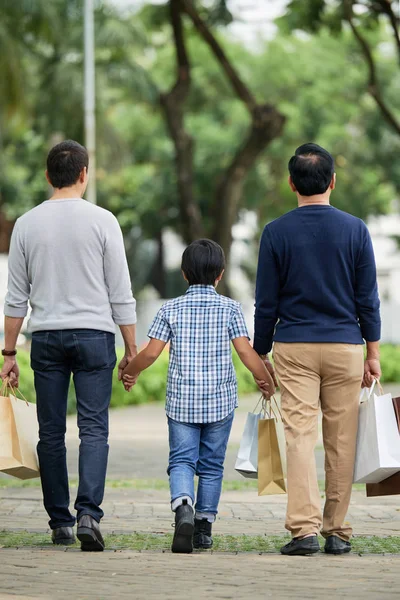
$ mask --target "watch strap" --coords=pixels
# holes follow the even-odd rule
[[[1,352],[1,354],[6,357],[12,356],[11,357],[16,355],[17,354],[17,350],[16,349],[12,350],[8,350],[4,349]]]

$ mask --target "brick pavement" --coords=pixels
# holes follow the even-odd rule
[[[109,598],[166,599],[182,597],[192,599],[207,597],[245,599],[251,598],[318,599],[331,595],[344,598],[363,598],[375,600],[400,597],[400,556],[364,556],[293,558],[252,554],[198,554],[188,557],[159,552],[141,553],[122,551],[83,556],[78,550],[63,551],[55,549],[0,549],[0,599],[70,598],[71,594],[80,600]],[[164,479],[167,456],[166,426],[162,406],[152,405],[113,411],[111,419],[112,427],[109,478]],[[109,488],[103,505],[106,515],[103,523],[104,532],[127,533],[136,531],[149,532],[171,532],[171,518],[167,491]],[[256,492],[242,492],[224,492],[220,508],[220,517],[215,527],[217,534],[282,534],[286,500],[285,496],[257,497]],[[5,488],[0,490],[0,529],[42,532],[47,529],[47,518],[42,507],[40,488]],[[348,518],[358,535],[395,535],[400,533],[400,508],[397,497],[368,499],[358,490],[353,496]],[[247,410],[252,409],[254,398],[242,403],[232,434],[226,472],[226,479],[240,479],[233,466]],[[68,445],[71,476],[76,476],[77,444],[72,417],[69,421]],[[319,449],[318,458],[321,473],[322,453]]]

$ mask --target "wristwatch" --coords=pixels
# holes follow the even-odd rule
[[[2,356],[9,357],[16,356],[17,352],[17,350],[16,349],[12,350],[8,350],[4,349],[1,352]]]

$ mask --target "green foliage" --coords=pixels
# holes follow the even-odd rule
[[[169,355],[166,350],[153,365],[141,374],[136,384],[130,393],[126,392],[118,378],[117,368],[114,372],[111,403],[112,408],[158,401],[164,402],[166,397],[166,390]],[[31,402],[35,402],[35,393],[33,379],[33,373],[29,365],[29,353],[20,349],[18,353],[18,361],[21,373],[20,380],[20,388],[25,397]],[[233,357],[238,380],[238,389],[240,395],[251,393],[257,390],[251,373],[247,370],[234,352]],[[72,415],[76,410],[76,399],[72,383],[69,390],[68,411]],[[122,358],[123,354],[122,350],[118,348],[118,363]]]
[[[117,377],[117,368],[114,372],[111,407],[116,407],[160,401],[165,402],[167,375],[169,356],[166,350],[152,366],[141,374],[136,385],[130,393],[126,392]],[[386,345],[381,346],[382,383],[400,383],[400,346]],[[30,368],[28,352],[20,350],[18,354],[18,360],[21,372],[20,381],[20,388],[25,397],[31,402],[35,402],[35,393],[33,379],[33,373]],[[243,396],[257,391],[252,375],[241,362],[237,354],[233,350],[233,360],[237,376],[239,396]],[[70,414],[76,412],[76,403],[74,390],[71,384],[67,409]],[[118,360],[122,359],[122,351],[118,349]]]
[[[247,178],[240,209],[257,211],[260,227],[295,206],[295,199],[287,184],[287,162],[297,145],[312,140],[330,149],[336,160],[338,183],[332,199],[335,205],[360,217],[388,212],[400,186],[400,162],[392,159],[400,152],[400,138],[389,129],[366,89],[367,68],[352,34],[342,26],[341,0],[292,0],[276,37],[259,47],[257,54],[227,36],[222,27],[214,28],[229,58],[259,102],[273,103],[288,119],[282,136],[269,146]],[[98,203],[116,214],[124,231],[127,252],[136,294],[154,278],[153,269],[160,232],[169,228],[182,235],[174,162],[174,151],[159,103],[160,94],[170,89],[176,78],[176,60],[167,4],[157,7],[146,2],[142,10],[134,14],[116,11],[100,1],[96,5],[97,165]],[[0,58],[0,206],[11,220],[45,199],[49,191],[43,172],[48,147],[65,137],[83,141],[83,58],[81,1],[73,0],[36,1],[20,0],[0,4],[0,44],[5,50]],[[194,195],[199,200],[205,231],[211,231],[217,219],[213,206],[217,182],[248,133],[249,117],[241,101],[237,99],[221,68],[188,19],[183,20],[191,67],[191,92],[185,107],[185,125],[194,142]],[[394,55],[386,51],[392,37],[379,23],[373,28],[361,14],[357,22],[371,43],[385,96],[395,111],[397,104],[400,75]],[[230,20],[229,4],[224,0],[213,0],[199,10],[209,23],[227,24]],[[175,281],[171,275],[166,286],[172,296],[176,294]],[[376,3],[364,1],[373,17]]]

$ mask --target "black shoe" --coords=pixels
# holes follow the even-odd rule
[[[98,522],[90,515],[83,515],[79,520],[77,530],[77,536],[81,543],[81,551],[103,551],[105,546]]]
[[[319,547],[318,537],[315,535],[305,538],[293,538],[292,541],[287,544],[281,548],[280,552],[285,555],[298,556],[303,556],[312,554],[316,553],[320,551],[320,545]]]
[[[62,545],[66,546],[75,544],[76,541],[72,527],[60,527],[52,530],[52,540],[53,544],[58,545]]]
[[[324,549],[325,553],[329,554],[338,555],[348,553],[351,551],[351,543],[343,540],[335,535],[327,537]]]
[[[175,515],[175,529],[171,551],[174,553],[191,553],[193,549],[194,515],[193,508],[187,504],[187,500],[183,500],[183,503],[177,509]]]
[[[194,529],[193,544],[194,548],[199,549],[209,549],[213,546],[212,531],[212,524],[206,519],[195,519],[194,524]]]

